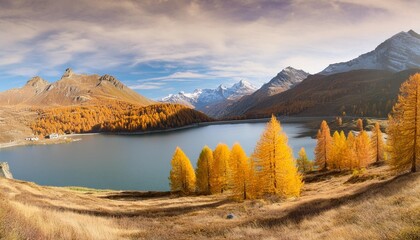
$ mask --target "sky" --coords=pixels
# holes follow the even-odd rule
[[[155,99],[180,91],[191,92],[196,88],[216,88],[219,84],[230,85],[240,80],[246,80],[257,86],[267,82],[285,67],[290,66],[314,74],[321,71],[332,63],[347,61],[373,49],[383,41],[399,32],[412,29],[420,33],[420,22],[418,16],[420,9],[420,1],[402,0],[338,0],[334,1],[320,0],[202,0],[143,0],[139,1],[83,0],[40,0],[34,1],[12,0],[0,0],[0,91],[23,86],[32,76],[39,76],[51,82],[58,81],[68,66],[76,73],[97,74],[111,74],[144,96]]]

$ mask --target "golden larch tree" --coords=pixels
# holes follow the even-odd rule
[[[359,131],[363,131],[364,127],[363,124],[363,120],[361,119],[357,119],[357,125],[356,123],[357,127],[358,132]]]
[[[356,143],[356,139],[353,133],[350,131],[348,134],[346,142],[346,148],[344,158],[344,164],[345,168],[352,169],[358,166]]]
[[[234,194],[236,198],[243,199],[249,199],[250,195],[249,191],[252,186],[251,182],[250,173],[251,169],[249,160],[246,154],[242,148],[239,143],[235,143],[232,148],[230,156],[230,160],[233,164],[232,165],[232,189]]]
[[[215,183],[213,188],[215,192],[219,192],[221,193],[229,189],[229,187],[231,180],[231,172],[230,155],[230,151],[229,146],[223,143],[219,143],[213,152],[213,162],[214,162],[212,170],[212,181]]]
[[[346,146],[346,138],[344,134],[344,132],[338,133],[336,130],[333,135],[333,138],[331,150],[331,159],[329,164],[331,169],[341,169],[343,164],[343,160],[345,152]]]
[[[259,140],[252,156],[255,166],[258,171],[258,181],[261,191],[259,195],[266,194],[274,194],[282,197],[299,196],[303,185],[302,178],[297,169],[291,148],[288,144],[288,139],[286,134],[282,130],[280,123],[273,115],[271,119],[267,125]]]
[[[299,152],[298,154],[297,165],[300,172],[303,173],[307,172],[312,170],[312,163],[308,158],[305,149],[302,147]]]
[[[199,158],[197,162],[196,174],[196,178],[197,192],[201,194],[209,194],[213,193],[214,187],[213,188],[214,182],[211,180],[213,179],[211,175],[212,171],[213,161],[213,154],[211,149],[207,146],[205,146],[202,150],[200,154]]]
[[[375,126],[372,131],[371,140],[373,155],[375,162],[383,161],[384,159],[385,145],[383,137],[383,134],[380,128],[380,126],[378,122],[377,123],[376,121]]]
[[[357,161],[358,159],[357,166],[359,168],[364,168],[368,166],[372,161],[372,150],[369,136],[366,131],[361,131],[357,137],[356,138],[356,147]]]
[[[318,168],[320,170],[327,170],[328,166],[329,158],[331,154],[330,152],[332,143],[332,139],[331,137],[330,130],[326,121],[324,119],[321,124],[320,128],[317,135],[317,142],[314,152],[315,150],[315,164]]]
[[[399,172],[409,169],[413,172],[415,172],[420,159],[420,108],[420,75],[418,72],[417,74],[410,76],[408,80],[401,85],[397,102],[393,108],[393,110],[389,116],[389,123],[387,131],[388,135],[388,140],[389,162],[393,169]]]
[[[195,192],[196,185],[196,178],[194,170],[189,159],[181,149],[181,148],[177,147],[173,155],[171,162],[171,169],[169,178],[170,182],[171,192],[181,192],[184,194],[189,194]]]

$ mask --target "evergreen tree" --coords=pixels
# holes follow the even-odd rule
[[[194,170],[189,159],[179,147],[177,147],[173,155],[171,162],[172,169],[171,169],[169,178],[170,182],[171,192],[177,192],[179,191],[185,194],[194,193],[195,189],[196,178]]]
[[[303,184],[301,175],[299,174],[293,158],[292,150],[289,146],[287,136],[282,130],[280,123],[273,115],[258,142],[252,157],[255,163],[255,166],[258,171],[258,182],[261,187],[262,194],[274,194],[282,197],[295,196],[299,196]]]
[[[230,155],[230,151],[229,147],[225,144],[219,143],[213,152],[213,156],[214,166],[212,169],[212,176],[214,184],[214,192],[223,192],[228,190],[231,180],[231,172]]]
[[[249,191],[252,186],[251,182],[250,173],[251,169],[249,160],[239,143],[235,143],[232,148],[231,152],[230,157],[232,163],[232,185],[233,191],[236,197],[240,199],[249,199],[250,195]]]
[[[389,125],[387,129],[390,161],[392,168],[400,172],[410,168],[412,172],[416,172],[417,164],[419,163],[420,155],[420,108],[419,110],[420,102],[420,74],[418,73],[409,78],[408,80],[401,85],[397,102],[394,107],[392,112],[389,117]]]
[[[299,156],[297,160],[297,165],[300,172],[303,173],[307,172],[312,170],[312,163],[308,158],[305,149],[302,147],[299,152],[298,154]]]
[[[383,161],[384,159],[384,146],[385,146],[383,138],[383,134],[380,129],[380,126],[378,122],[376,122],[375,125],[374,130],[373,128],[371,139],[372,149],[374,154],[374,158],[375,162]]]
[[[213,159],[213,154],[211,149],[207,146],[205,146],[202,150],[200,154],[199,158],[197,162],[196,175],[197,180],[196,181],[197,189],[198,193],[203,194],[208,194],[215,193],[211,190],[214,190],[214,183],[211,173],[212,173]]]
[[[315,148],[315,163],[319,170],[327,170],[329,166],[328,167],[329,158],[331,154],[330,152],[331,148],[332,140],[330,133],[330,130],[326,121],[325,120],[321,122],[320,130],[318,131],[317,138],[317,144]]]

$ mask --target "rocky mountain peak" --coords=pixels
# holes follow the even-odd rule
[[[412,30],[407,31],[409,32],[399,32],[376,47],[373,51],[363,54],[356,58],[347,62],[331,64],[320,73],[327,75],[361,69],[368,69],[385,70],[393,72],[397,72],[413,68],[420,68],[420,35]]]
[[[281,71],[273,78],[267,83],[263,85],[261,89],[257,91],[261,91],[270,96],[287,90],[294,87],[310,75],[306,72],[289,66],[285,68]]]
[[[67,68],[61,78],[69,78],[70,77],[74,74],[71,68]]]
[[[104,75],[99,78],[100,83],[99,81],[99,85],[100,84],[103,82],[108,82],[112,84],[116,87],[120,89],[122,89],[126,86],[124,84],[119,81],[119,80],[112,76],[107,74]]]
[[[49,83],[45,80],[38,76],[36,76],[34,77],[27,81],[28,82],[24,85],[27,86],[37,88],[42,88],[48,85]]]
[[[420,34],[419,34],[412,30],[409,30],[407,33],[414,37],[419,38],[420,40]]]

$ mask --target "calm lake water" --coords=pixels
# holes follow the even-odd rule
[[[165,133],[158,133],[147,135],[124,136],[104,135],[83,136],[81,141],[65,144],[28,146],[0,149],[0,161],[7,161],[15,178],[35,182],[42,185],[63,186],[80,186],[107,189],[134,190],[169,190],[168,177],[170,169],[170,161],[176,146],[181,147],[195,166],[200,152],[203,146],[207,145],[213,149],[221,141],[231,146],[236,142],[240,143],[249,156],[252,152],[265,126],[265,123],[243,123],[239,124],[213,125]],[[289,138],[289,144],[293,147],[295,158],[300,147],[305,147],[309,158],[313,159],[313,151],[316,141],[309,137],[297,138],[297,135],[305,130],[301,124],[282,124],[284,130]]]

